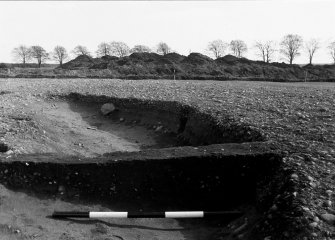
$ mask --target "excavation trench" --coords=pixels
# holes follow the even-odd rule
[[[89,125],[90,134],[91,138],[94,134],[94,130],[98,130],[99,136],[107,134],[106,142],[110,143],[111,149],[105,149],[106,152],[123,151],[136,151],[149,148],[162,148],[189,145],[193,146],[206,145],[221,143],[236,143],[256,141],[264,141],[263,137],[256,131],[246,126],[235,124],[234,121],[225,120],[221,125],[210,115],[202,112],[192,107],[175,102],[163,101],[153,101],[134,99],[125,99],[113,98],[105,96],[94,96],[72,93],[62,98],[58,101],[59,111],[57,113],[57,117],[66,115],[79,114],[82,121]],[[106,103],[112,103],[117,109],[104,117],[100,111],[101,106]],[[68,110],[64,105],[68,105]],[[102,141],[101,145],[105,145]]]
[[[203,209],[212,210],[236,208],[242,204],[258,204],[258,191],[268,184],[279,168],[281,161],[280,155],[259,151],[260,147],[250,144],[241,147],[234,144],[226,145],[213,145],[209,148],[204,147],[195,149],[191,147],[180,149],[173,148],[158,150],[148,150],[141,153],[131,153],[125,154],[117,153],[97,159],[89,159],[84,162],[76,158],[69,159],[49,154],[20,156],[10,161],[2,161],[0,165],[0,180],[6,185],[12,188],[23,190],[30,190],[37,193],[53,196],[58,195],[65,199],[79,198],[101,201],[107,203],[122,201],[135,203],[134,207],[143,209],[142,200],[153,202],[152,207],[178,207],[184,209]],[[250,149],[255,151],[250,153]]]
[[[262,213],[271,207],[274,197],[280,193],[278,185],[281,162],[281,158],[278,154],[264,151],[267,147],[260,143],[248,144],[223,144],[200,147],[192,147],[146,150],[141,152],[119,153],[113,153],[101,158],[95,158],[83,160],[75,157],[71,159],[48,154],[19,156],[9,161],[3,161],[0,165],[0,180],[4,186],[16,192],[24,192],[44,201],[40,204],[33,204],[47,209],[44,213],[44,217],[51,214],[53,210],[63,211],[82,210],[97,211],[101,210],[108,211],[188,211],[192,210],[217,211],[233,210],[241,211],[243,215],[239,218],[233,218],[205,219],[200,222],[178,220],[178,226],[196,229],[203,233],[207,231],[205,238],[211,237],[215,233],[221,231],[227,223],[232,222],[236,225],[242,224],[244,218],[248,218],[251,227],[262,218]],[[169,229],[171,222],[160,222],[163,228]],[[195,235],[186,239],[202,239]],[[72,208],[65,205],[66,201],[72,203]],[[121,223],[116,221],[117,226]]]
[[[247,127],[236,124],[218,124],[211,116],[204,114],[193,108],[173,102],[146,101],[134,99],[119,99],[102,96],[85,96],[77,94],[71,94],[51,100],[48,104],[56,104],[54,108],[45,108],[43,114],[51,123],[63,121],[59,126],[71,129],[74,138],[78,138],[76,126],[86,129],[80,136],[91,136],[91,141],[86,141],[81,151],[71,151],[71,138],[65,139],[70,147],[65,151],[66,155],[55,152],[33,152],[9,158],[2,158],[0,165],[0,180],[3,185],[11,190],[24,192],[40,199],[61,199],[61,201],[84,204],[98,204],[114,211],[154,211],[197,210],[213,211],[222,210],[241,210],[246,217],[252,213],[251,218],[257,219],[263,210],[269,208],[279,190],[275,181],[281,170],[281,156],[272,151],[259,133]],[[105,117],[99,111],[103,103],[113,103],[118,109]],[[77,126],[63,124],[72,114],[77,116]],[[55,129],[50,128],[45,128],[50,135]],[[102,139],[97,143],[99,135]],[[68,131],[64,136],[71,135]]]

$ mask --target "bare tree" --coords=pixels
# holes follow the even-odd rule
[[[298,56],[300,55],[300,48],[302,47],[303,41],[302,37],[298,35],[294,34],[289,34],[285,36],[284,37],[280,44],[281,46],[280,52],[286,57],[290,64],[292,64],[294,59]]]
[[[247,46],[245,42],[241,40],[232,40],[230,43],[230,48],[233,53],[236,57],[241,58],[243,55],[247,50]]]
[[[25,68],[26,63],[31,59],[30,49],[27,47],[23,45],[21,45],[13,49],[12,54],[16,61],[18,61],[22,62],[22,63]]]
[[[306,43],[305,46],[306,52],[308,53],[309,59],[309,64],[312,64],[312,60],[315,53],[320,47],[319,44],[320,44],[318,40],[316,39],[312,39]]]
[[[100,57],[106,56],[110,56],[112,51],[111,50],[111,45],[105,42],[103,42],[98,45],[98,50],[96,52],[97,56]]]
[[[164,42],[160,42],[157,46],[157,53],[160,54],[165,55],[171,52],[171,48],[165,43]]]
[[[144,45],[136,45],[129,51],[133,53],[138,53],[151,52],[151,49],[148,47]]]
[[[44,49],[40,46],[37,45],[35,46],[30,47],[30,51],[31,57],[36,59],[37,61],[38,67],[40,68],[42,63],[46,60],[48,59],[49,55],[46,51],[45,49]]]
[[[275,45],[273,41],[269,41],[263,42],[257,41],[255,45],[255,47],[258,51],[257,55],[262,57],[263,61],[269,63],[272,59],[272,57],[275,52]]]
[[[114,41],[110,43],[111,50],[111,54],[118,57],[124,57],[129,55],[130,49],[126,43],[122,42],[120,42]]]
[[[330,44],[328,47],[328,48],[330,51],[331,56],[333,59],[335,65],[335,41],[331,43]]]
[[[223,56],[225,51],[228,45],[221,40],[214,40],[208,44],[207,50],[211,52],[214,56],[216,59]]]
[[[86,56],[91,56],[91,54],[88,49],[85,46],[79,45],[75,47],[72,52],[75,56],[85,55]]]
[[[59,62],[60,66],[64,65],[63,64],[63,61],[67,59],[68,58],[68,54],[65,48],[61,46],[56,46],[53,51],[52,54],[52,58],[58,62]]]

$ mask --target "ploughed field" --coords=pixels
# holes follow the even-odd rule
[[[267,142],[275,150],[283,154],[283,168],[293,174],[288,180],[295,186],[275,199],[291,196],[294,207],[282,210],[279,203],[270,209],[269,213],[264,210],[266,225],[259,224],[258,230],[266,235],[284,239],[313,234],[319,236],[328,236],[334,229],[332,223],[322,218],[324,213],[333,214],[333,196],[329,191],[335,191],[333,181],[334,177],[335,105],[335,87],[333,83],[277,83],[267,82],[138,80],[133,81],[98,79],[0,79],[0,138],[1,159],[5,162],[30,159],[40,153],[44,161],[48,161],[48,154],[53,154],[77,157],[77,161],[93,161],[84,159],[121,152],[139,152],[154,149],[177,148],[187,145],[196,148],[212,144],[254,142]],[[6,188],[7,181],[3,176],[12,170],[1,168],[2,179],[0,193],[1,201],[0,234],[8,239],[159,239],[221,239],[248,236],[251,226],[246,227],[233,234],[239,227],[245,225],[242,218],[232,223],[230,227],[223,227],[220,221],[136,220],[122,220],[122,222],[76,221],[56,221],[48,219],[44,221],[45,215],[55,208],[60,210],[85,209],[114,209],[110,205],[84,202],[76,198],[74,202],[56,194],[47,197]],[[119,108],[117,112],[107,116],[100,114],[102,103],[112,102]],[[276,228],[278,219],[292,222],[285,232]],[[249,219],[263,218],[247,205]],[[318,215],[317,228],[308,226],[314,222]],[[233,191],[237,195],[246,190],[241,188]],[[234,179],[229,179],[230,183],[234,185]],[[125,208],[119,205],[116,209]],[[160,106],[155,109],[150,106]],[[170,109],[175,109],[176,114]]]

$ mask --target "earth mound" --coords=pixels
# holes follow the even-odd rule
[[[230,54],[227,55],[216,59],[215,62],[223,64],[233,64],[237,62],[238,62],[239,59],[236,57],[232,55],[228,55]]]
[[[143,53],[132,53],[129,57],[128,56],[129,60],[141,62],[158,62],[162,57],[161,55],[154,53],[149,53],[145,52]]]
[[[9,67],[4,63],[0,63],[0,69],[7,69]]]
[[[184,63],[195,65],[200,65],[209,64],[213,62],[213,61],[214,60],[209,57],[199,53],[191,53],[181,62]]]
[[[163,57],[174,63],[177,63],[181,62],[184,58],[185,60],[185,56],[181,55],[177,53],[169,53],[163,56]]]
[[[74,59],[62,65],[62,68],[65,69],[73,69],[88,68],[92,67],[95,63],[94,59],[92,57],[85,55],[80,55]]]
[[[102,55],[101,60],[108,62],[109,61],[114,61],[118,59],[118,57],[114,56],[110,56],[106,55],[108,56],[103,56]]]
[[[129,56],[120,58],[113,56],[106,56],[99,58],[94,58],[83,55],[64,64],[62,68],[66,70],[79,70],[80,76],[106,78],[139,79],[199,79],[218,80],[241,79],[280,81],[310,81],[335,80],[335,70],[334,65],[307,65],[303,67],[295,64],[289,65],[289,64],[273,62],[274,63],[267,63],[260,61],[253,61],[246,58],[239,58],[229,55],[214,60],[209,57],[199,53],[192,53],[187,56],[184,56],[177,53],[171,53],[164,55],[160,55],[156,53],[133,53]]]

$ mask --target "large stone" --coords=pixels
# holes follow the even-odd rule
[[[321,217],[323,220],[330,224],[335,224],[335,215],[327,213],[326,214],[322,214]]]
[[[113,103],[106,103],[104,104],[103,104],[101,108],[101,112],[103,115],[107,115],[111,113],[116,109]]]

